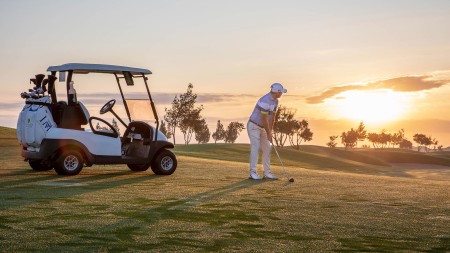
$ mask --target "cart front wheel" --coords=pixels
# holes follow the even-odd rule
[[[177,162],[176,157],[171,151],[167,150],[162,150],[157,156],[153,162],[151,166],[152,171],[156,174],[159,175],[170,175],[174,173],[176,169],[177,165]]]

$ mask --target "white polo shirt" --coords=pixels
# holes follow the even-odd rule
[[[263,126],[261,113],[262,114],[264,114],[268,115],[269,122],[274,116],[275,111],[276,112],[279,100],[280,99],[274,98],[273,98],[272,94],[269,92],[258,100],[250,117],[249,120],[250,121],[260,126],[261,127]]]

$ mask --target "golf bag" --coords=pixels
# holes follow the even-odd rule
[[[50,110],[51,100],[49,96],[45,96],[38,98],[26,98],[26,104],[23,108],[19,116],[17,127],[17,136],[20,143],[22,145],[28,149],[32,149],[39,148],[42,141],[45,137],[47,133],[52,127],[56,127],[56,124],[53,119],[52,114]]]

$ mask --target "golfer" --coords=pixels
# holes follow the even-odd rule
[[[288,91],[279,83],[273,83],[270,92],[260,98],[256,104],[247,124],[247,131],[249,136],[251,149],[250,154],[250,175],[249,179],[260,180],[261,178],[256,171],[258,162],[259,150],[262,149],[262,162],[264,170],[264,178],[271,179],[279,179],[270,172],[270,158],[272,138],[272,132],[276,110],[278,105],[279,99],[283,93]]]

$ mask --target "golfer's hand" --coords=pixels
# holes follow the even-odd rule
[[[273,143],[272,133],[269,133],[267,136],[270,143]]]

